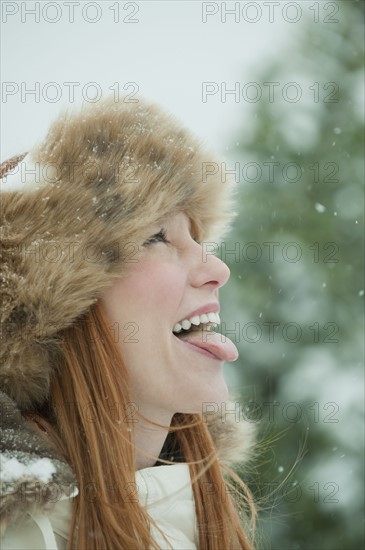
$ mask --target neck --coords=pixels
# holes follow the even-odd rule
[[[154,465],[157,460],[168,434],[168,430],[149,424],[139,417],[138,421],[135,425],[134,432],[134,439],[136,451],[136,470],[151,467]],[[143,415],[155,422],[166,426],[170,426],[172,417],[171,415],[159,415],[158,417],[142,412]]]

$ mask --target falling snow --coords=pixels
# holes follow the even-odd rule
[[[323,204],[319,203],[315,203],[315,208],[318,213],[324,213],[326,211],[326,207]]]

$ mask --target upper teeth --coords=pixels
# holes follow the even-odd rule
[[[186,330],[190,330],[191,325],[197,326],[201,324],[212,323],[215,325],[220,324],[220,318],[218,313],[209,312],[211,313],[204,314],[197,316],[195,316],[189,319],[185,319],[174,325],[173,332],[179,333],[182,329]]]

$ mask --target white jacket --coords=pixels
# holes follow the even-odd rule
[[[138,497],[141,504],[147,507],[147,511],[166,535],[173,549],[186,550],[195,550],[198,546],[198,534],[193,493],[188,465],[182,463],[172,465],[166,465],[147,468],[136,472],[136,482],[138,490]],[[30,515],[29,513],[21,520],[7,529],[0,543],[1,550],[66,550],[71,510],[71,499],[75,494],[70,497],[63,496],[56,504],[50,515],[40,512]],[[158,531],[152,531],[154,538],[161,548],[169,548]]]

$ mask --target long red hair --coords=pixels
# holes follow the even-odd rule
[[[87,313],[59,335],[59,353],[54,359],[57,368],[51,382],[49,402],[39,413],[38,419],[46,426],[49,441],[70,465],[76,476],[79,492],[74,499],[68,545],[68,549],[77,548],[92,550],[117,550],[124,548],[139,550],[143,548],[160,549],[151,534],[151,524],[158,528],[146,511],[139,503],[135,493],[135,452],[129,406],[131,402],[127,372],[119,349],[114,339],[100,303],[96,302]],[[245,530],[253,528],[255,513],[250,495],[245,485],[234,472],[220,463],[207,425],[200,414],[179,414],[174,415],[169,431],[174,433],[179,447],[190,469],[199,531],[199,546],[200,550],[253,549]],[[249,525],[247,519],[249,511],[251,518]]]

